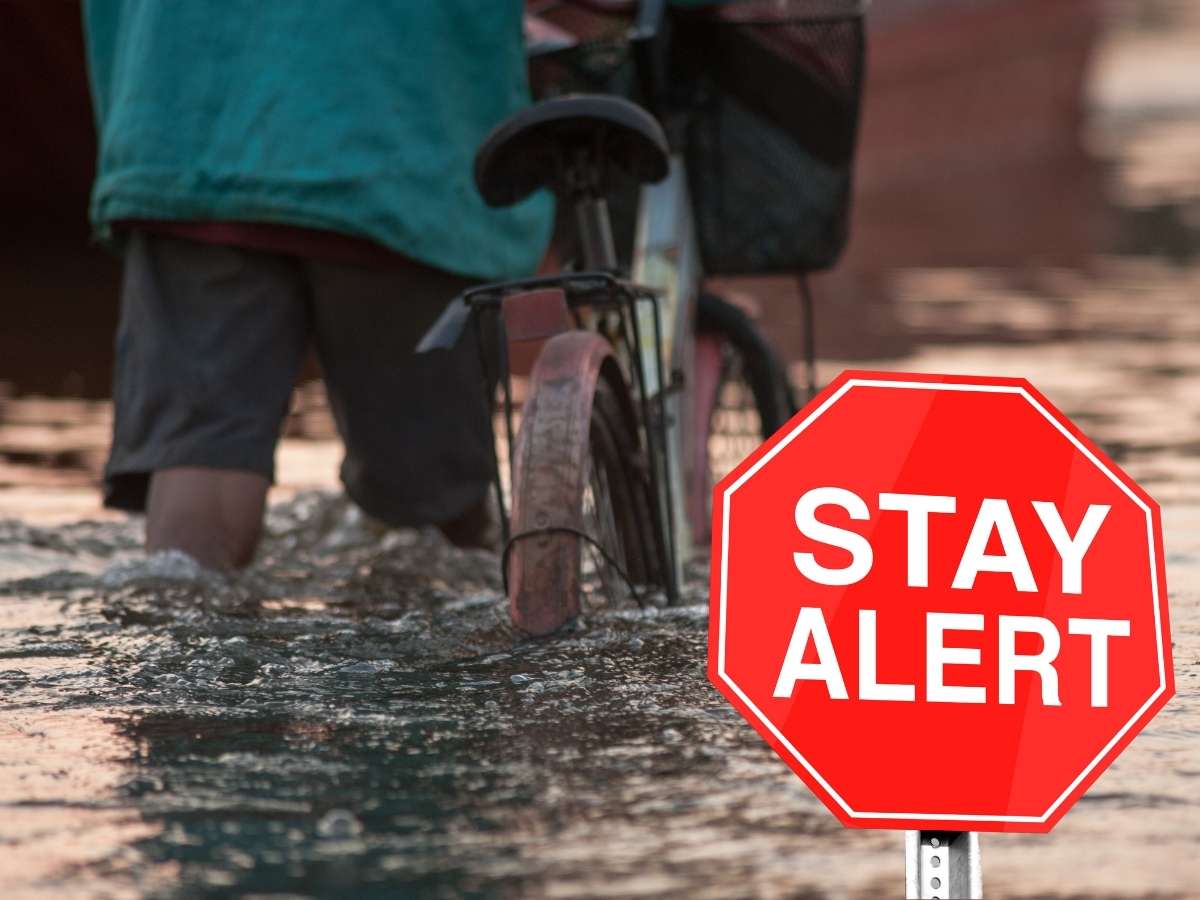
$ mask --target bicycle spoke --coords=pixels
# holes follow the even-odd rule
[[[586,475],[583,502],[583,517],[586,532],[609,554],[613,562],[607,561],[596,546],[586,541],[582,541],[584,558],[581,564],[582,589],[590,600],[595,600],[598,588],[609,603],[616,603],[623,599],[627,592],[624,588],[626,561],[612,504],[607,471],[589,456],[586,463]],[[614,562],[622,571],[614,571]]]

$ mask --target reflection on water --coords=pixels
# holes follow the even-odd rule
[[[45,848],[36,835],[18,835],[10,847],[22,855],[38,852],[46,864],[21,876],[52,895],[83,866],[91,877],[143,889],[174,872],[192,889],[378,894],[526,896],[532,893],[653,895],[731,876],[756,879],[740,841],[794,853],[797,840],[825,838],[839,829],[798,785],[779,778],[776,765],[703,680],[707,613],[694,589],[691,605],[676,610],[601,609],[559,640],[523,643],[505,622],[493,556],[452,552],[434,534],[396,534],[381,542],[348,526],[340,500],[305,497],[275,511],[265,560],[243,579],[201,576],[170,556],[138,563],[117,525],[108,567],[98,577],[65,568],[10,583],[0,641],[6,704],[19,737],[0,744],[13,789],[0,794],[5,804],[52,804],[105,855],[120,847],[137,866],[101,866],[72,842]],[[722,780],[725,799],[700,786]],[[132,818],[138,831],[119,830]]]

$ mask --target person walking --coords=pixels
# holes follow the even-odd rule
[[[104,479],[105,505],[145,513],[147,550],[179,549],[211,568],[237,568],[251,561],[258,541],[280,428],[307,348],[314,345],[345,452],[340,474],[347,495],[366,512],[392,526],[438,525],[457,544],[486,542],[491,432],[474,341],[452,351],[415,355],[414,346],[448,301],[472,282],[518,277],[533,272],[550,236],[552,201],[543,195],[502,211],[486,208],[471,182],[473,151],[491,127],[528,101],[520,0],[448,0],[444,2],[229,0],[216,4],[85,0],[85,33],[100,152],[89,212],[96,234],[125,256],[114,385],[113,441]]]

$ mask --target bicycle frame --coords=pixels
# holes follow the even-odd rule
[[[671,506],[667,521],[672,522],[676,580],[681,580],[685,552],[690,554],[692,539],[686,505],[687,494],[684,461],[693,458],[690,445],[695,436],[691,421],[692,405],[689,401],[694,359],[694,328],[696,304],[703,277],[683,157],[677,154],[672,157],[668,177],[657,184],[644,186],[641,190],[632,267],[633,281],[662,291],[662,346],[657,348],[665,360],[669,381],[666,385],[650,383],[651,397],[662,392],[666,429],[666,452],[677,464],[671,467],[667,495],[660,501]],[[640,349],[645,361],[656,349],[644,345]],[[639,316],[651,315],[644,304],[639,307]],[[642,327],[643,339],[652,330]]]
[[[645,296],[635,302],[639,340],[636,360],[622,360],[628,371],[636,368],[646,376],[642,388],[648,400],[657,400],[663,423],[663,451],[668,461],[666,483],[658,490],[661,521],[668,524],[674,582],[682,582],[684,560],[693,542],[686,503],[686,477],[683,461],[693,458],[689,375],[693,369],[695,307],[703,278],[683,157],[677,153],[671,158],[668,176],[657,184],[643,186],[640,193],[631,275],[635,284],[656,290],[656,296]],[[611,228],[604,201],[589,201],[578,205],[575,211],[587,270],[612,270],[617,267]],[[658,372],[666,375],[665,384]]]
[[[607,333],[634,393],[649,461],[650,476],[658,499],[657,517],[671,567],[666,586],[669,602],[677,602],[685,562],[693,546],[686,505],[688,476],[683,461],[693,459],[690,386],[694,349],[694,320],[702,273],[683,159],[674,155],[666,179],[641,189],[633,255],[633,279],[618,278],[611,230],[604,201],[581,203],[575,211],[585,253],[585,271],[484,285],[470,290],[450,306],[417,347],[419,352],[455,344],[473,319],[485,372],[491,356],[500,368],[486,380],[501,387],[506,446],[514,447],[513,398],[506,327],[513,326],[503,315],[504,297],[560,288],[568,311],[590,327]],[[496,323],[497,350],[492,355],[482,341],[486,329],[478,319],[490,314]],[[495,486],[506,544],[509,540],[505,502],[497,460]],[[617,321],[605,323],[604,317],[613,315]]]
[[[562,274],[493,284],[467,291],[449,307],[421,341],[417,351],[452,346],[473,322],[485,375],[485,397],[494,432],[505,429],[514,514],[510,521],[497,451],[494,482],[505,540],[502,567],[515,620],[536,634],[547,633],[579,611],[578,561],[572,555],[589,544],[619,570],[639,603],[644,597],[634,584],[664,585],[670,603],[677,602],[685,564],[694,549],[693,537],[705,535],[715,452],[737,444],[710,440],[715,411],[749,393],[761,420],[756,431],[773,430],[796,409],[784,369],[744,312],[723,299],[702,292],[702,261],[683,149],[693,113],[686,97],[672,95],[668,71],[671,22],[663,17],[663,0],[642,0],[636,27],[627,33],[642,101],[658,114],[660,129],[626,101],[560,98],[544,109],[516,113],[491,134],[477,156],[476,179],[488,202],[511,203],[537,186],[551,187],[574,216],[581,259]],[[605,448],[626,514],[623,563],[618,563],[581,523],[577,507],[588,502],[578,474],[591,459],[591,440]],[[642,181],[629,273],[621,270],[605,194],[613,164]],[[530,399],[518,441],[514,426],[513,374],[530,376]],[[537,56],[545,60],[581,45],[549,27]],[[495,421],[495,385],[502,388],[503,419]],[[546,154],[527,142],[543,126],[536,139],[554,142]],[[496,353],[489,353],[486,336],[488,324],[496,325]],[[541,601],[557,593],[567,597],[559,609]],[[543,171],[521,170],[520,159],[535,159]],[[611,413],[593,420],[598,396]],[[504,148],[511,153],[506,166],[495,162]],[[612,93],[629,87],[626,71]],[[741,394],[724,388],[741,378]],[[751,362],[748,377],[739,366]]]
[[[651,374],[646,389],[650,398],[661,397],[666,456],[675,462],[659,499],[663,521],[670,523],[674,581],[681,582],[685,554],[691,555],[692,539],[687,507],[687,476],[683,461],[693,459],[690,391],[693,368],[695,311],[703,276],[683,153],[673,151],[667,177],[656,184],[644,185],[640,191],[632,260],[632,282],[659,291],[659,308],[646,299],[638,303],[641,369]],[[661,79],[661,63],[656,42],[665,24],[665,0],[644,0],[630,5],[638,10],[630,38],[638,81],[653,110]],[[586,268],[617,268],[606,206],[601,202],[597,208],[576,209]],[[656,357],[664,362],[668,380],[665,384],[654,378]],[[650,326],[655,316],[661,320],[661,333]],[[649,344],[658,333],[661,341],[657,346]]]
[[[573,211],[581,245],[584,271],[487,285],[468,291],[452,304],[419,344],[418,351],[453,345],[473,319],[485,372],[489,369],[480,316],[491,314],[497,325],[497,370],[488,384],[500,383],[503,401],[503,419],[508,448],[514,447],[513,402],[510,366],[511,334],[531,326],[538,338],[550,337],[566,317],[574,317],[574,326],[599,331],[610,341],[627,383],[632,386],[657,507],[654,512],[667,558],[666,589],[669,603],[677,603],[684,563],[693,548],[687,508],[685,460],[693,458],[689,384],[694,352],[694,321],[702,274],[683,155],[674,153],[664,180],[641,188],[630,279],[621,279],[606,200],[591,198],[579,202]],[[512,543],[497,459],[495,490],[501,513],[506,551]],[[646,48],[655,31],[650,15],[639,28]],[[525,302],[510,302],[518,294]]]

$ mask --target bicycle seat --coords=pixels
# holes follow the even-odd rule
[[[668,144],[658,121],[638,105],[618,97],[599,95],[570,95],[537,103],[508,117],[489,134],[476,153],[474,174],[477,187],[488,206],[499,207],[515,204],[543,186],[575,198],[604,195],[606,172],[612,167],[642,182],[657,182],[668,173]]]

